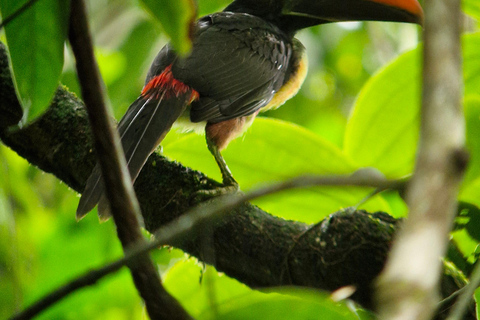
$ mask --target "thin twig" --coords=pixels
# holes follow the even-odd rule
[[[94,284],[107,275],[114,272],[148,252],[162,245],[171,243],[185,237],[206,225],[211,224],[213,220],[219,219],[224,215],[245,202],[290,189],[318,186],[338,186],[342,185],[355,186],[375,187],[381,190],[392,189],[397,189],[404,186],[405,180],[388,180],[368,178],[333,176],[329,177],[315,176],[302,176],[287,181],[257,189],[244,195],[236,194],[223,196],[216,199],[211,204],[198,206],[189,210],[179,218],[156,231],[154,240],[148,243],[139,244],[129,250],[123,258],[108,264],[101,268],[89,272],[66,284],[42,298],[20,313],[11,318],[11,320],[28,319],[79,289]]]
[[[126,161],[121,149],[120,139],[111,121],[110,113],[105,104],[103,88],[93,51],[93,46],[89,30],[85,5],[83,0],[76,0],[71,2],[71,12],[69,38],[75,57],[77,65],[77,72],[94,137],[96,152],[100,156],[98,160],[101,168],[106,194],[117,229],[118,236],[125,252],[134,246],[145,242],[141,232],[139,221],[140,213],[139,206],[134,193],[130,176],[126,167]],[[148,255],[138,257],[134,265],[129,266],[137,289],[145,302],[147,312],[152,319],[191,319],[189,315],[173,297],[169,295],[163,287],[157,269]]]
[[[34,4],[38,0],[30,0],[23,5],[16,11],[9,16],[4,19],[0,25],[0,29],[4,28],[5,26],[15,19]]]
[[[103,277],[118,270],[132,259],[127,254],[126,256],[101,268],[87,272],[85,275],[80,276],[50,293],[19,313],[10,318],[10,320],[17,320],[30,319],[37,315],[59,301],[81,288],[92,285],[99,281]]]
[[[468,308],[470,303],[473,298],[474,291],[480,286],[480,263],[477,262],[473,271],[470,278],[470,282],[466,286],[461,289],[457,291],[460,295],[452,310],[447,319],[448,320],[459,320],[463,319],[463,316]]]
[[[397,189],[402,188],[405,184],[405,180],[388,180],[382,179],[340,176],[332,176],[328,177],[322,176],[301,176],[286,181],[257,189],[250,192],[244,195],[227,195],[216,198],[210,206],[206,207],[201,205],[192,209],[174,221],[168,224],[168,227],[163,227],[155,232],[156,241],[154,242],[158,245],[166,243],[163,239],[169,239],[168,243],[170,243],[181,240],[195,228],[201,229],[207,222],[211,223],[213,219],[218,219],[224,214],[234,209],[242,204],[264,196],[291,189],[303,188],[317,186],[353,186],[374,187],[378,189]]]
[[[452,300],[456,299],[462,292],[464,292],[467,287],[466,284],[465,286],[457,290],[451,294],[447,297],[442,300],[438,303],[438,308],[447,305],[452,302]]]

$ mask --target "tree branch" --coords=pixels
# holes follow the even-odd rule
[[[69,38],[76,61],[77,73],[93,133],[106,194],[117,229],[117,233],[125,252],[133,246],[143,244],[145,240],[142,235],[139,222],[140,213],[138,203],[134,193],[125,158],[122,151],[119,136],[110,120],[111,116],[105,104],[103,88],[93,51],[93,46],[88,25],[86,10],[83,0],[71,1],[71,9]],[[145,303],[147,311],[151,319],[187,319],[191,318],[176,300],[166,292],[161,283],[161,279],[155,266],[147,254],[137,258],[136,263],[129,266],[135,285]]]
[[[449,239],[448,235],[456,212],[458,187],[467,163],[467,158],[464,148],[464,120],[460,103],[462,95],[462,80],[460,34],[460,1],[442,0],[426,0],[424,6],[426,14],[425,31],[422,115],[422,125],[416,169],[410,185],[406,193],[406,199],[410,209],[410,214],[393,247],[386,267],[378,282],[379,317],[383,319],[430,319],[434,312],[439,299],[438,286],[442,271],[441,257],[445,254]]]
[[[141,256],[150,251],[168,243],[177,243],[183,239],[188,238],[191,233],[197,234],[220,219],[230,211],[247,201],[286,190],[311,186],[328,185],[373,185],[384,190],[399,183],[403,185],[403,182],[373,181],[368,181],[364,178],[326,177],[300,177],[268,187],[260,188],[245,195],[235,194],[219,197],[207,205],[196,206],[177,219],[160,228],[156,231],[154,241],[141,243],[130,249],[124,257],[106,265],[101,268],[87,272],[48,294],[18,314],[11,318],[11,320],[28,319],[34,316],[81,288],[95,284],[102,278],[133,262]],[[313,229],[307,229],[305,233]]]

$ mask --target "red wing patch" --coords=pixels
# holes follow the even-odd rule
[[[199,98],[199,93],[187,85],[180,81],[174,78],[171,69],[171,64],[165,68],[163,72],[157,76],[151,79],[144,87],[142,91],[142,96],[150,96],[155,95],[155,98],[160,98],[161,95],[164,95],[164,98],[169,98],[173,96],[178,97],[178,96],[186,93],[191,92],[191,96],[190,101],[192,102]]]

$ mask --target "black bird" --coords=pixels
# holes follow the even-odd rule
[[[150,67],[142,93],[130,107],[120,122],[118,127],[132,180],[134,181],[148,157],[163,139],[175,122],[189,129],[204,128],[208,147],[220,168],[225,186],[238,186],[220,153],[230,141],[241,134],[252,122],[259,112],[277,108],[297,93],[306,76],[307,66],[303,45],[293,37],[298,30],[316,25],[339,21],[369,20],[422,23],[423,13],[417,0],[235,0],[221,12],[204,16],[197,21],[194,28],[191,53],[185,57],[179,56],[170,45],[166,45],[158,54]],[[77,219],[81,218],[98,203],[103,193],[103,184],[98,164],[88,180],[77,210]],[[100,218],[108,218],[108,210],[99,210]]]

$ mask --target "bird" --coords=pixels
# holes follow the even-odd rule
[[[235,0],[222,11],[199,18],[193,26],[191,51],[185,56],[179,55],[170,43],[165,45],[156,56],[147,74],[145,84],[139,97],[132,103],[119,123],[118,130],[132,181],[135,180],[150,154],[156,149],[174,124],[189,130],[204,130],[207,146],[217,163],[222,174],[223,186],[238,189],[238,185],[221,154],[231,140],[241,135],[251,124],[258,113],[277,108],[298,92],[306,76],[308,66],[304,46],[295,37],[296,31],[317,25],[342,21],[390,21],[422,24],[423,12],[418,0]],[[77,209],[76,216],[79,220],[95,207],[102,197],[104,190],[100,169],[98,163],[88,179]],[[100,220],[109,218],[108,209],[99,210]]]

